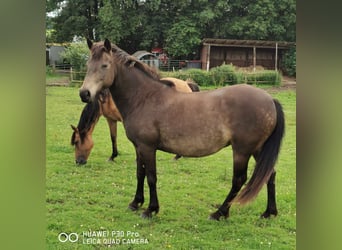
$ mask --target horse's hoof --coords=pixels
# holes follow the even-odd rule
[[[133,202],[129,204],[128,208],[132,211],[137,211],[139,208],[139,204],[134,204]]]
[[[114,162],[114,159],[110,157],[110,159],[109,157],[107,161],[110,162]]]
[[[218,214],[214,213],[212,214],[207,218],[210,220],[214,220],[219,221],[221,216],[222,215],[216,215]]]
[[[228,214],[226,215],[225,215],[221,212],[218,210],[217,211],[211,214],[210,215],[208,219],[210,220],[214,220],[219,221],[221,217],[225,218],[226,219],[228,218]]]
[[[215,216],[210,215],[208,218],[208,220],[214,220],[219,221],[219,218],[213,217]]]
[[[137,211],[143,204],[144,202],[143,200],[139,201],[135,201],[137,200],[135,198],[130,204],[129,202],[128,208],[133,211]]]
[[[179,155],[176,155],[173,159],[175,161],[176,161],[183,156]]]
[[[276,211],[271,211],[267,210],[262,214],[261,214],[260,218],[266,218],[266,219],[271,217],[272,214],[274,217],[277,216],[278,212],[275,210]]]
[[[152,213],[148,211],[146,211],[141,214],[141,218],[146,219],[152,219]]]
[[[129,204],[128,209],[130,209],[132,211],[136,211],[139,209],[137,207],[130,205]]]

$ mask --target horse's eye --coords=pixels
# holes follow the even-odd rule
[[[102,70],[103,69],[105,69],[109,66],[106,64],[105,64],[101,65]]]

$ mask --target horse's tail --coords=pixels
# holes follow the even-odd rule
[[[244,188],[234,200],[234,202],[237,202],[241,204],[245,204],[255,198],[265,183],[267,182],[274,170],[274,166],[277,160],[280,149],[282,139],[284,135],[285,127],[285,122],[283,110],[281,105],[278,101],[274,99],[274,103],[276,108],[277,118],[277,122],[275,128],[270,136],[263,145],[261,150],[257,157],[254,171],[248,183]]]
[[[191,82],[187,82],[188,85],[192,91],[193,92],[199,92],[200,90],[199,86],[196,84]]]

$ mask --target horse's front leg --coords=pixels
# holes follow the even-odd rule
[[[137,151],[136,154],[136,158],[137,168],[136,172],[137,182],[137,187],[135,196],[133,201],[129,204],[129,208],[133,211],[136,211],[144,202],[144,181],[146,173],[145,172],[145,168],[143,164],[142,160]]]
[[[141,155],[141,157],[143,161],[146,173],[150,196],[150,200],[148,208],[142,213],[141,217],[144,218],[151,218],[153,212],[158,213],[159,211],[159,204],[157,194],[157,189],[156,184],[157,184],[156,163],[156,150],[154,149],[149,148],[145,147],[146,148],[142,148]]]

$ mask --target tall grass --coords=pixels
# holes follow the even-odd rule
[[[259,70],[255,72],[247,72],[240,70],[236,70],[232,64],[223,64],[223,65],[212,68],[208,71],[206,71],[199,69],[188,69],[183,71],[167,72],[161,72],[162,77],[173,77],[185,80],[189,79],[189,78],[196,82],[199,85],[203,87],[204,86],[221,87],[227,85],[232,85],[241,83],[254,84],[264,84],[277,86],[280,85],[282,77],[279,71],[269,70]]]
[[[74,151],[70,144],[71,131],[70,124],[76,125],[83,106],[78,95],[78,89],[67,87],[46,87],[46,221],[46,239],[47,249],[106,249],[110,247],[117,249],[285,249],[295,249],[296,239],[296,94],[293,90],[271,94],[283,104],[286,120],[286,132],[277,166],[276,188],[279,216],[269,219],[260,219],[259,215],[266,209],[266,188],[262,189],[256,200],[246,206],[232,205],[229,219],[217,222],[208,220],[208,215],[215,210],[217,205],[222,203],[231,186],[232,170],[232,157],[230,148],[223,149],[216,154],[202,158],[182,158],[177,161],[172,161],[173,155],[162,152],[157,152],[158,192],[161,212],[150,220],[140,218],[141,210],[135,213],[126,208],[134,195],[136,186],[135,169],[135,154],[133,146],[126,137],[122,124],[118,124],[118,144],[119,154],[114,163],[105,161],[111,154],[111,146],[108,127],[105,119],[101,118],[93,134],[95,145],[86,166],[75,166],[74,161]],[[134,232],[137,239],[147,240],[148,244],[106,244],[103,237],[90,237],[82,234],[90,231],[109,231],[122,231],[124,235],[118,238],[122,243],[132,238],[127,232]],[[58,236],[61,232],[78,234],[79,238],[75,243],[59,241]],[[147,208],[149,198],[147,183],[145,189],[145,203],[142,208]],[[250,160],[249,177],[253,169],[254,161]]]

